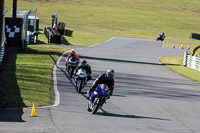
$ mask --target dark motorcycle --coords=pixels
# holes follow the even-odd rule
[[[80,94],[81,92],[81,91],[86,85],[87,80],[87,76],[86,71],[82,68],[80,68],[75,75],[74,79],[76,87],[77,87],[77,90]]]
[[[70,59],[69,57],[69,61],[67,61],[66,65],[66,69],[68,73],[70,78],[72,78],[74,71],[77,67],[78,66],[78,62],[76,58],[75,57],[71,57]]]
[[[162,33],[159,35],[158,34],[158,39],[157,37],[156,41],[161,40],[159,41],[163,41],[166,36],[165,36],[164,32]]]
[[[100,84],[100,86],[99,84],[93,93],[92,91],[90,98],[89,96],[88,105],[88,109],[87,109],[90,113],[91,111],[93,115],[94,114],[98,111],[97,110],[101,108],[106,101],[106,99],[108,99],[110,95],[110,91],[108,87],[106,87],[108,86],[104,84]]]

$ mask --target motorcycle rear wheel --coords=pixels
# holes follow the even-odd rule
[[[73,68],[70,68],[69,73],[70,78],[72,78],[73,74]]]

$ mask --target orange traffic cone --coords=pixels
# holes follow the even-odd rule
[[[33,104],[32,110],[31,117],[36,117],[35,105]]]
[[[188,45],[188,50],[190,50],[190,45]]]
[[[184,49],[183,44],[181,45],[181,49]]]
[[[175,48],[175,45],[174,42],[172,48]]]

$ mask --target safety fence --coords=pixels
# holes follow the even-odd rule
[[[1,45],[0,54],[0,65],[2,63],[4,56],[5,51],[5,47],[4,40]]]
[[[9,11],[6,9],[4,9],[3,14],[3,19],[1,20],[0,21],[3,21],[2,32],[2,37],[1,35],[2,41],[0,45],[0,66],[2,62],[4,57],[5,51],[5,16],[4,18],[5,14]]]
[[[187,55],[187,50],[184,54],[184,58],[183,63],[185,67],[187,67],[200,71],[200,58],[198,57],[192,56],[188,54]]]

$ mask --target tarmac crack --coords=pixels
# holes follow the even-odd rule
[[[62,130],[57,127],[52,117],[51,111],[50,108],[48,108],[50,115],[51,120],[54,127],[61,133],[63,133]]]

